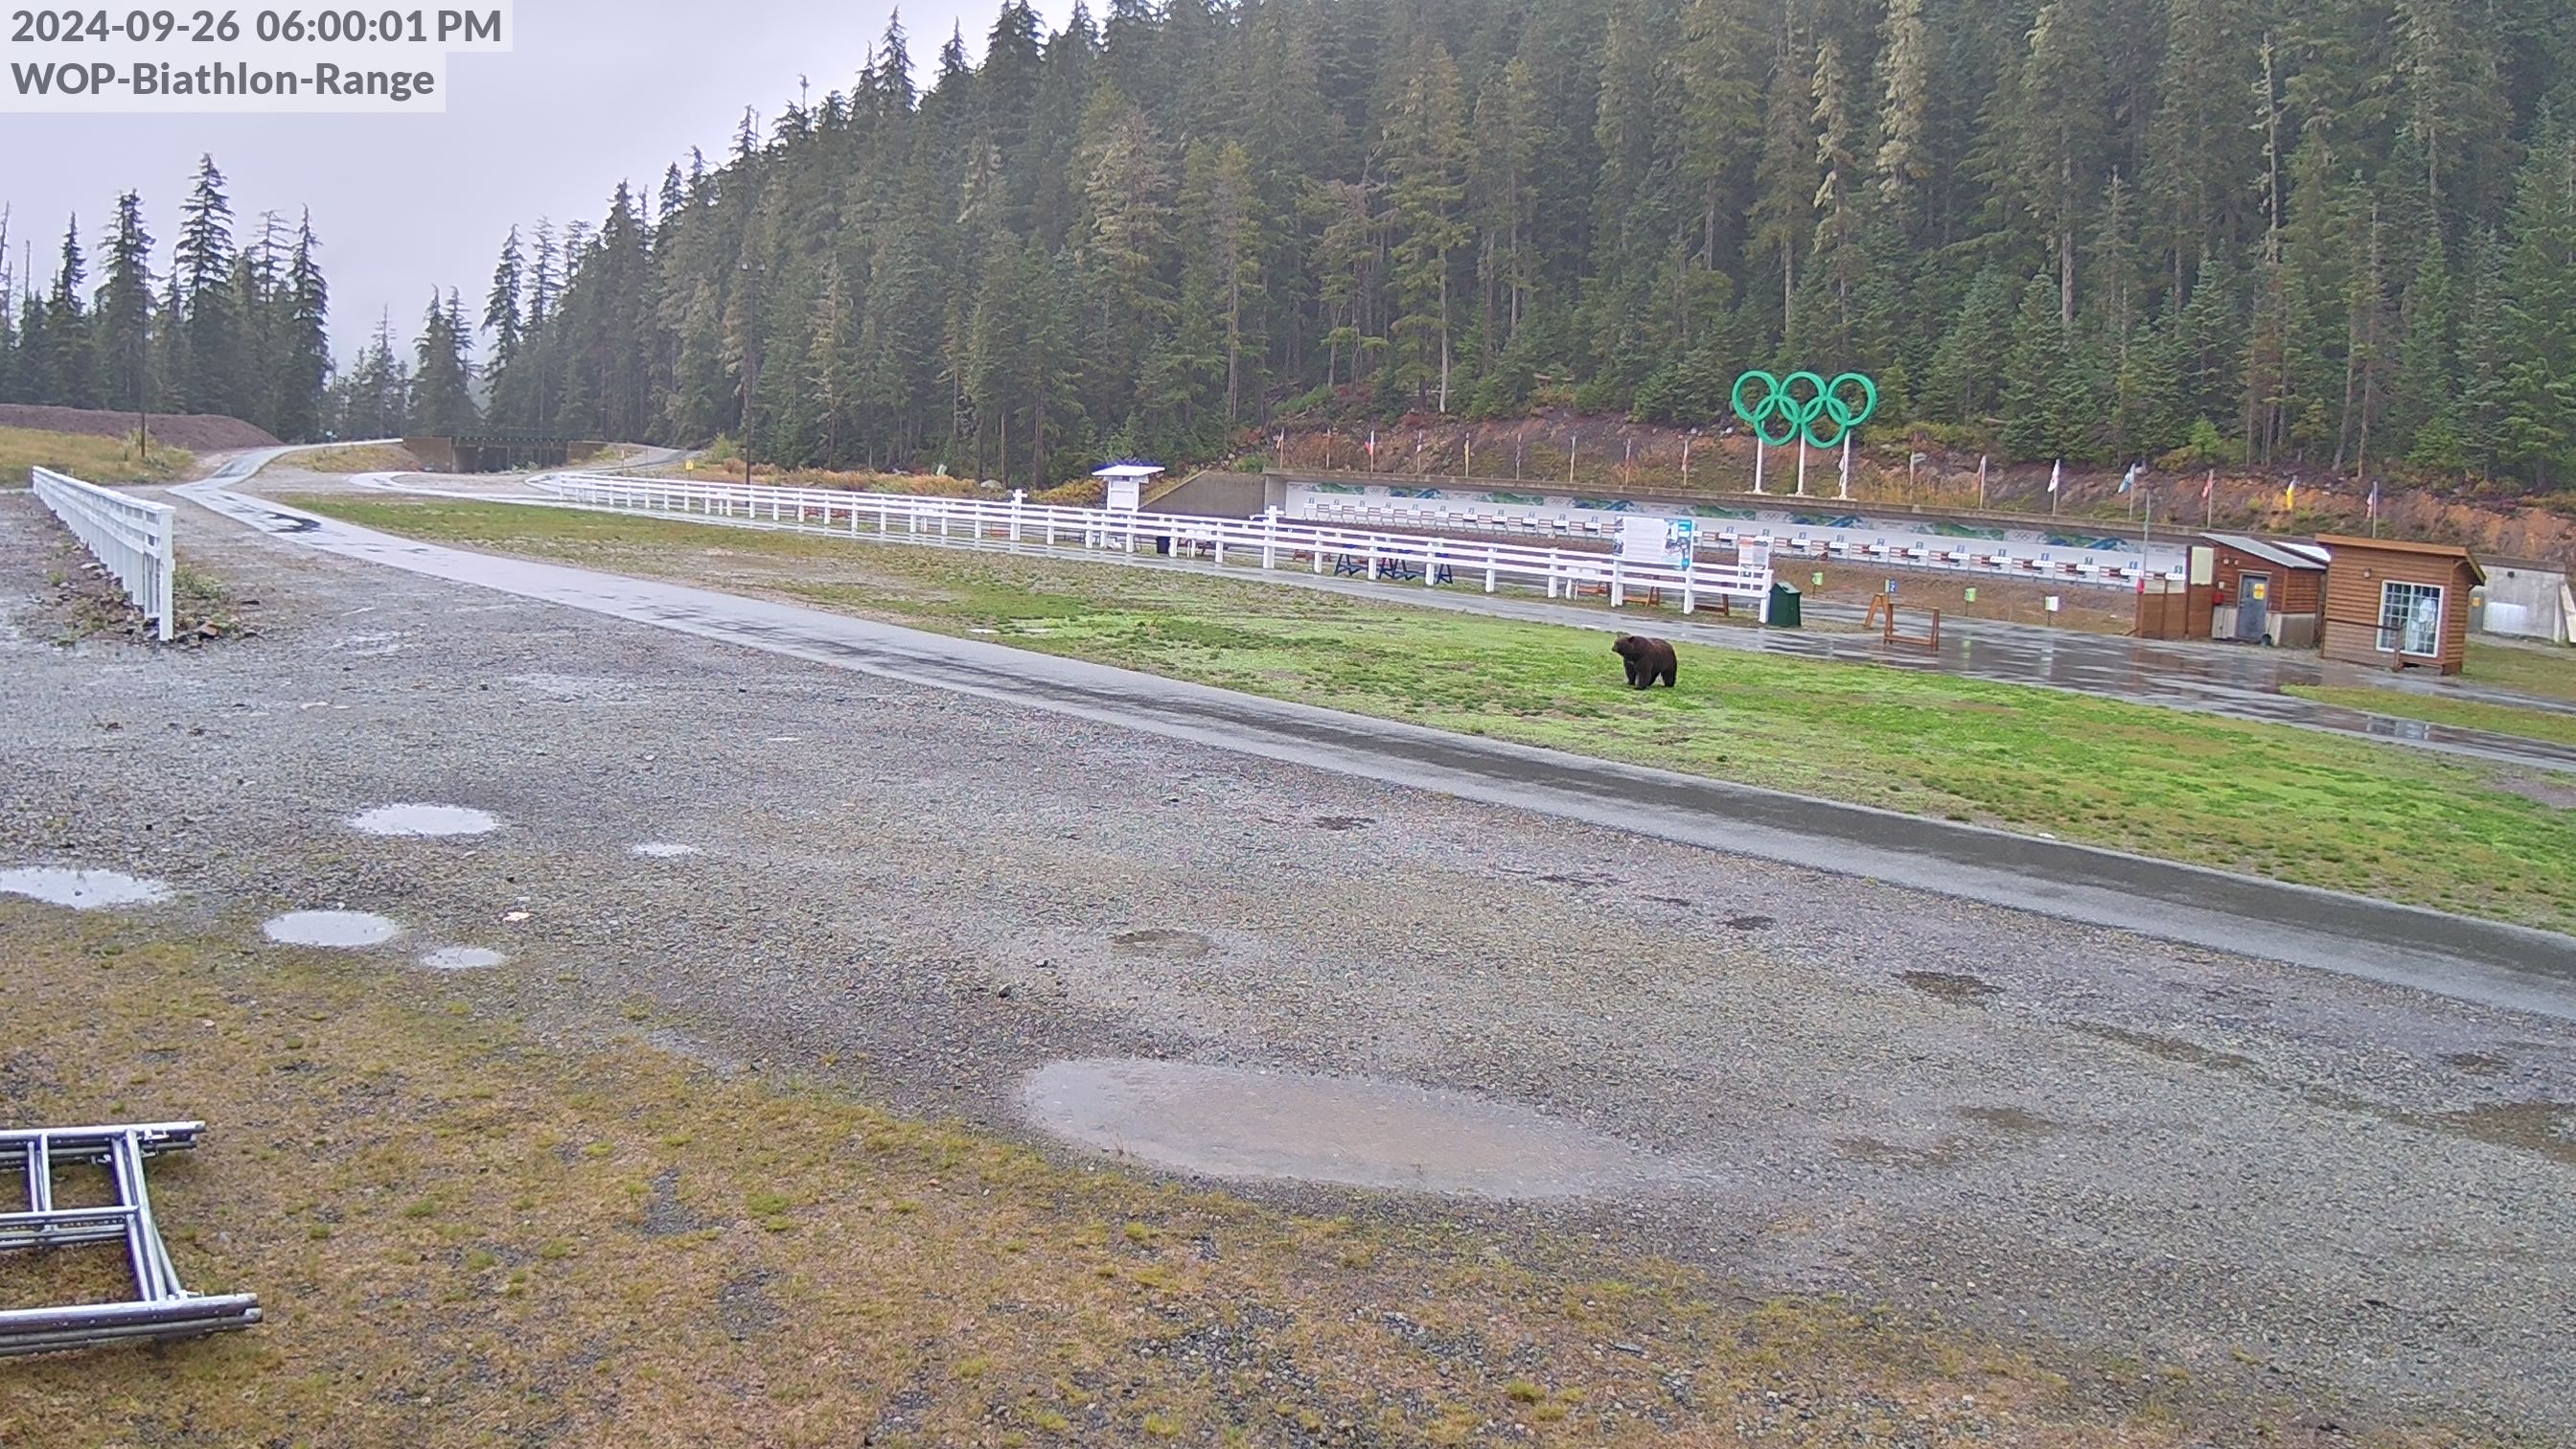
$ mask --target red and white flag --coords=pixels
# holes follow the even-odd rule
[[[2214,467],[2206,475],[2201,496],[2202,501],[2207,502],[2211,500],[2214,491],[2215,473]]]

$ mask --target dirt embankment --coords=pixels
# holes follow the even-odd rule
[[[253,425],[225,415],[153,415],[149,418],[152,441],[197,453],[276,446],[282,441]],[[0,426],[122,439],[136,431],[137,415],[128,412],[25,405],[0,405]]]
[[[1360,425],[1289,422],[1263,441],[1262,460],[1302,469],[1373,470],[1403,478],[1458,479],[1529,490],[1739,492],[1751,486],[1755,455],[1750,438],[1554,410],[1524,419],[1473,422],[1421,420],[1375,427]],[[2265,468],[2219,467],[2207,501],[2201,495],[2210,470],[2148,471],[2140,479],[2158,525],[2293,534],[2368,532],[2370,481],[2285,465]],[[2576,494],[2515,496],[2497,486],[2428,487],[2382,479],[2379,527],[2382,535],[2466,545],[2484,554],[2543,561],[2576,562]],[[1851,495],[1857,501],[1971,509],[1979,504],[1978,454],[1907,444],[1901,435],[1879,428],[1855,451]],[[2123,471],[2068,468],[2056,504],[2063,515],[2128,519],[2133,500],[2119,491]],[[2049,512],[2047,464],[1988,467],[1982,498],[1989,509]],[[1838,453],[1810,451],[1806,491],[1830,497],[1837,491]],[[1798,469],[1794,450],[1771,450],[1764,461],[1768,491],[1788,492]]]

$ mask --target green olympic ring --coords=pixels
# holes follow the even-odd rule
[[[1812,446],[1829,449],[1840,444],[1848,433],[1874,414],[1879,400],[1873,379],[1855,372],[1842,373],[1828,382],[1812,371],[1797,371],[1784,380],[1766,371],[1754,370],[1741,374],[1730,395],[1733,410],[1767,446],[1783,447],[1802,438]],[[1761,400],[1747,405],[1748,386],[1761,384]],[[1845,401],[1845,394],[1855,387],[1858,391],[1858,404]],[[1819,433],[1819,421],[1832,424],[1830,433]]]

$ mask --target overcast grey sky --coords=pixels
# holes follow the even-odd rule
[[[331,288],[334,348],[345,360],[390,306],[399,333],[408,338],[434,288],[459,287],[476,316],[508,226],[599,215],[621,177],[648,189],[693,144],[720,158],[747,103],[769,122],[808,76],[816,99],[855,76],[895,7],[889,0],[517,0],[514,52],[449,56],[447,112],[437,115],[0,116],[0,201],[10,205],[12,267],[22,238],[33,238],[38,276],[49,276],[68,215],[78,212],[85,251],[95,259],[97,230],[121,190],[138,188],[164,260],[198,156],[210,151],[227,178],[240,233],[253,231],[260,211],[311,209]],[[977,55],[1001,0],[911,0],[900,7],[912,57],[925,80],[953,24],[962,19],[970,54]],[[1071,0],[1037,5],[1052,24],[1070,12]]]

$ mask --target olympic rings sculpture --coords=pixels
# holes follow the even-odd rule
[[[1758,369],[1741,374],[1731,393],[1733,411],[1767,445],[1781,448],[1802,438],[1812,447],[1832,449],[1853,429],[1873,415],[1879,402],[1874,380],[1855,372],[1842,373],[1828,382],[1812,371],[1798,371],[1783,379]],[[1748,390],[1759,387],[1759,400],[1748,403]],[[1857,401],[1846,401],[1846,395],[1856,391]],[[1819,424],[1831,424],[1830,432],[1820,431]]]

